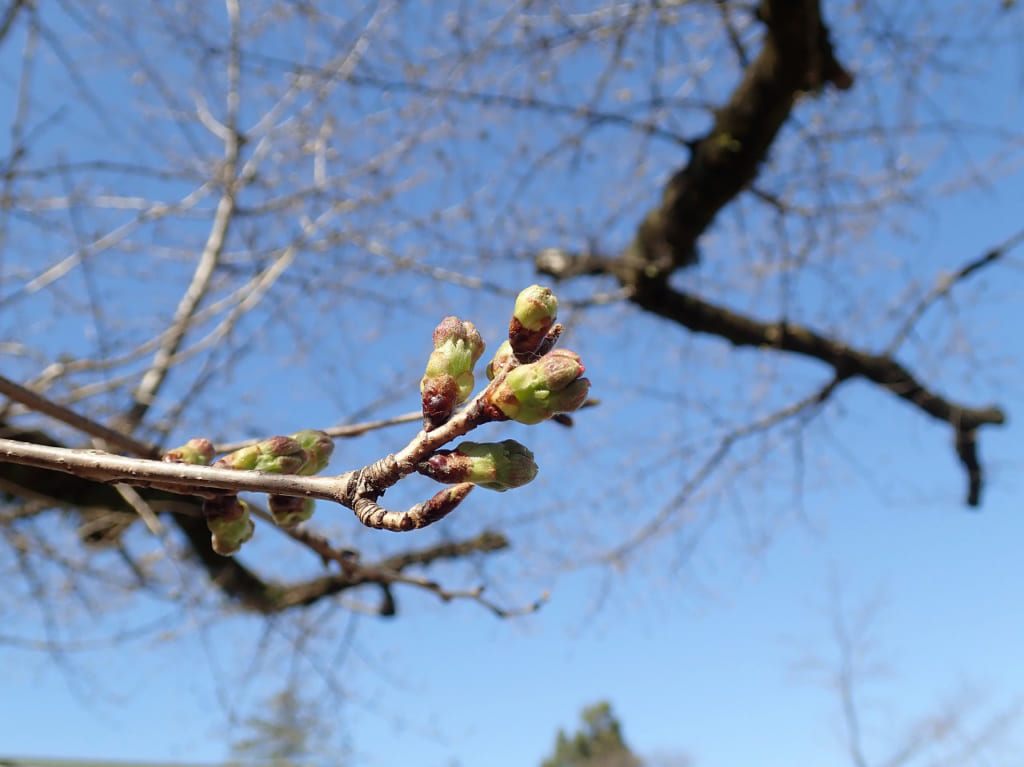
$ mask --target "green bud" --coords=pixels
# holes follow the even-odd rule
[[[320,430],[302,430],[290,436],[302,447],[306,455],[306,461],[297,473],[301,475],[314,475],[326,468],[334,448],[334,441],[324,432]]]
[[[511,419],[524,424],[536,424],[558,413],[571,412],[579,408],[586,400],[590,384],[588,379],[580,377],[585,369],[578,355],[570,351],[558,349],[548,353],[535,362],[516,367],[509,373],[501,384],[489,394],[485,407],[488,415],[495,420]]]
[[[190,439],[185,445],[168,451],[163,458],[164,462],[183,463],[197,465],[207,465],[214,459],[214,447],[210,441],[202,438]]]
[[[485,348],[485,344],[480,334],[473,323],[468,321],[460,321],[455,315],[444,318],[435,329],[433,336],[434,348],[438,349],[447,344],[459,345],[465,347],[471,357],[470,367],[476,363],[482,355]]]
[[[555,323],[558,307],[558,299],[549,288],[533,285],[521,291],[516,300],[513,315],[509,327],[509,338],[511,347],[517,356],[522,357],[536,352]]]
[[[510,368],[515,362],[515,356],[513,352],[511,343],[507,339],[499,347],[493,358],[488,364],[485,372],[488,380],[492,380],[499,374]]]
[[[259,471],[282,474],[295,474],[305,465],[307,458],[305,451],[300,443],[293,438],[282,436],[275,436],[260,442],[257,446],[260,450],[260,456],[254,468]]]
[[[268,498],[268,506],[276,524],[283,528],[290,528],[311,518],[315,508],[315,499],[289,496],[285,496],[270,494]]]
[[[254,533],[255,526],[249,515],[249,509],[247,504],[234,495],[221,495],[204,500],[203,511],[207,525],[211,533],[211,544],[216,553],[227,556],[237,553],[243,543],[251,539]]]
[[[439,450],[426,461],[416,467],[420,473],[444,483],[470,482],[484,488],[501,492],[527,484],[536,476],[537,468],[532,452],[527,448],[514,440],[506,440],[499,443],[488,443],[462,442],[453,450]]]
[[[251,445],[239,449],[217,460],[213,465],[217,468],[224,468],[240,470],[250,470],[254,469],[261,453],[260,449],[258,445]]]
[[[459,391],[459,402],[465,401],[473,389],[473,367],[483,353],[485,346],[482,338],[472,322],[461,322],[457,317],[447,317],[436,328],[433,337],[435,348],[428,361],[424,380],[443,375],[449,375],[456,380]]]
[[[430,356],[420,386],[423,408],[425,429],[429,430],[445,422],[458,404],[466,401],[471,393],[474,385],[473,367],[483,353],[485,345],[473,323],[460,321],[456,316],[445,317],[433,333],[434,350]]]
[[[281,474],[295,474],[307,463],[307,455],[301,444],[293,438],[281,436],[275,436],[250,446],[238,450],[218,460],[213,466],[241,470],[253,470]]]

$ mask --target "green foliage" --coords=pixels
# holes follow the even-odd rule
[[[232,744],[232,757],[227,767],[341,767],[344,760],[328,746],[331,734],[320,711],[312,704],[301,699],[294,689],[289,687],[272,697],[267,703],[265,713],[247,718],[243,725],[246,735]]]
[[[570,737],[560,730],[557,736],[553,755],[541,763],[541,767],[642,767],[642,761],[635,756],[624,741],[620,724],[609,703],[603,701],[583,709],[581,716],[583,727]]]

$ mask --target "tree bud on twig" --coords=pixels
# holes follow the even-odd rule
[[[420,505],[417,514],[425,520],[433,521],[444,517],[456,508],[468,495],[475,485],[468,483],[460,483],[448,488],[443,489],[435,494],[432,498]]]
[[[581,377],[585,369],[578,355],[570,351],[558,349],[548,353],[535,362],[519,366],[510,372],[498,387],[489,393],[484,405],[486,413],[494,420],[512,420],[529,425],[538,423],[558,413],[571,412],[579,408],[586,400],[590,384],[589,380]]]
[[[453,316],[448,316],[438,325],[433,334],[434,350],[430,356],[420,387],[423,407],[425,429],[429,431],[447,420],[458,404],[467,400],[474,386],[473,367],[483,353],[486,344],[472,322],[464,322]]]
[[[190,439],[185,445],[173,449],[164,454],[163,461],[175,463],[183,463],[197,465],[207,465],[214,459],[214,447],[209,440],[201,438]]]
[[[513,351],[519,361],[527,361],[536,352],[555,323],[558,307],[558,299],[549,288],[538,285],[533,285],[520,292],[515,302],[513,314],[509,327],[509,340]]]
[[[510,341],[506,340],[499,347],[491,361],[488,364],[485,371],[488,380],[492,380],[498,375],[508,369],[515,364],[515,358]]]
[[[334,448],[334,442],[329,435],[320,430],[313,430],[307,429],[295,433],[290,436],[302,447],[306,454],[306,460],[297,473],[301,475],[315,475],[327,467]]]
[[[455,379],[450,375],[443,374],[430,378],[425,377],[421,382],[421,399],[425,430],[430,431],[446,422],[454,411],[459,399],[459,388]]]
[[[536,476],[537,468],[533,454],[529,449],[514,440],[506,440],[499,443],[488,443],[462,442],[453,450],[439,450],[426,461],[416,466],[419,472],[437,481],[447,483],[469,482],[484,488],[501,492],[527,484]]]
[[[290,528],[311,518],[314,512],[315,506],[315,499],[271,494],[268,498],[268,507],[277,525],[283,528]]]
[[[243,470],[253,470],[281,474],[295,474],[306,464],[307,456],[301,444],[293,438],[281,436],[275,436],[250,446],[238,450],[214,462],[215,467]]]
[[[211,544],[215,552],[224,556],[229,556],[238,552],[243,544],[253,537],[255,526],[250,517],[247,504],[236,496],[228,494],[205,499],[203,503],[203,512],[208,527],[211,532]]]

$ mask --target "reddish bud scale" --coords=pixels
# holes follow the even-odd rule
[[[268,507],[274,518],[275,524],[283,528],[290,528],[311,518],[315,509],[315,501],[312,499],[297,497],[270,494],[268,498]]]
[[[513,317],[509,325],[509,341],[514,352],[519,359],[532,356],[544,340],[549,328],[531,330],[523,326],[517,318]]]
[[[236,495],[230,494],[223,494],[204,499],[202,508],[204,516],[207,521],[231,522],[247,516],[248,510],[244,502],[240,501]]]
[[[517,297],[509,327],[509,339],[512,351],[520,361],[526,361],[537,352],[554,324],[557,316],[558,300],[549,288],[533,285],[521,291]]]
[[[432,378],[424,378],[421,387],[421,396],[425,430],[429,431],[446,422],[453,412],[458,403],[459,388],[455,379],[449,375],[442,375]]]
[[[255,527],[250,517],[247,505],[235,495],[222,495],[205,499],[203,505],[203,512],[208,527],[211,532],[211,545],[216,553],[227,556],[237,553],[241,546],[253,536]]]
[[[455,454],[453,450],[443,449],[437,451],[425,461],[417,465],[417,470],[423,475],[442,483],[457,483],[466,481],[470,472],[470,459],[466,457]]]
[[[553,349],[564,330],[562,324],[555,324],[547,334],[538,348],[535,353],[537,357],[541,357],[545,355]]]
[[[469,483],[463,483],[441,490],[421,506],[418,513],[424,525],[442,518],[452,512],[468,495],[475,485]]]

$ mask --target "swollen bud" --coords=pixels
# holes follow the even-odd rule
[[[326,468],[334,448],[334,441],[324,432],[320,430],[302,430],[291,435],[290,438],[296,441],[305,452],[305,462],[297,473],[301,475],[314,475]]]
[[[513,420],[528,425],[538,423],[558,413],[572,412],[580,407],[586,400],[590,384],[588,379],[581,377],[585,369],[578,355],[568,350],[556,349],[546,354],[537,361],[514,368],[498,386],[490,392],[484,405],[486,413],[494,420]]]
[[[483,353],[486,344],[472,322],[461,322],[456,316],[445,317],[433,333],[434,350],[430,356],[420,385],[425,423],[425,429],[430,430],[448,419],[456,406],[468,398],[474,386],[473,367]]]
[[[301,444],[291,437],[275,436],[231,453],[215,462],[214,467],[242,470],[253,470],[281,474],[295,474],[307,463],[307,455]]]
[[[492,380],[498,375],[513,366],[516,362],[511,343],[507,339],[499,347],[491,361],[488,364],[485,371],[488,380]]]
[[[521,291],[516,300],[513,315],[509,327],[509,340],[513,351],[518,359],[525,361],[537,352],[548,333],[554,325],[557,316],[558,300],[549,288],[533,285]]]
[[[229,556],[238,552],[243,544],[252,538],[255,527],[249,515],[248,505],[235,495],[221,495],[205,499],[203,503],[203,512],[208,527],[211,532],[211,543],[214,551],[224,556]]]
[[[214,447],[210,441],[202,438],[194,438],[182,446],[171,450],[164,455],[162,460],[166,462],[191,464],[196,465],[207,465],[214,459]]]
[[[443,424],[450,417],[458,403],[459,395],[459,388],[455,378],[446,374],[443,374],[430,378],[425,377],[421,382],[421,399],[425,430],[429,431]]]
[[[315,499],[271,494],[268,498],[268,506],[276,524],[283,528],[290,528],[311,518],[315,508]]]
[[[499,443],[462,442],[453,450],[439,450],[426,461],[416,466],[419,472],[440,482],[451,483],[469,482],[484,488],[502,492],[528,483],[536,476],[537,468],[532,451],[514,440],[506,440]]]

